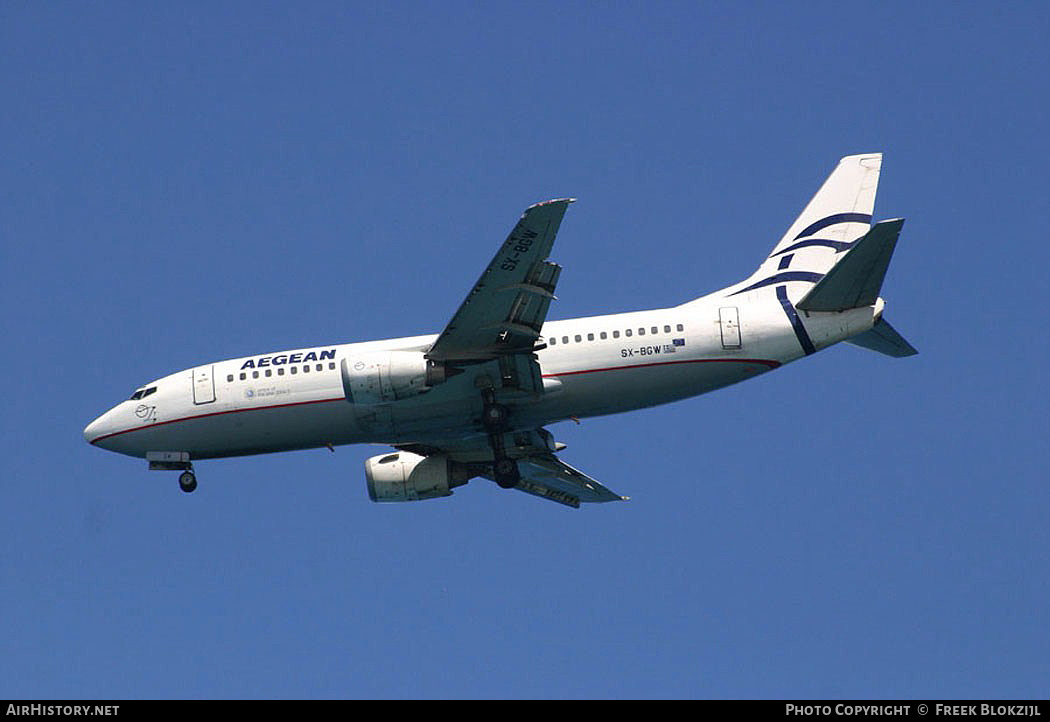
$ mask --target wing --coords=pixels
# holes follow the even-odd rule
[[[575,199],[559,199],[536,204],[526,210],[500,249],[427,354],[427,358],[439,362],[474,362],[494,359],[511,355],[532,353],[544,322],[561,269],[557,264],[547,261],[558,229],[567,207]]]
[[[526,209],[511,233],[426,355],[429,360],[440,363],[497,365],[502,390],[518,389],[533,393],[542,393],[542,377],[534,354],[561,269],[558,265],[547,260],[566,209],[573,199],[557,199],[534,205]],[[516,489],[576,508],[583,502],[626,501],[592,478],[559,460],[552,451],[559,448],[544,429],[504,432],[497,446],[516,463],[521,477]],[[488,435],[471,438],[398,445],[399,449],[426,456],[442,454],[468,475],[495,479],[493,441]]]
[[[552,449],[563,449],[564,445],[554,443],[552,435],[544,429],[507,433],[504,445],[507,453],[517,464],[521,479],[515,489],[578,509],[581,503],[597,503],[613,501],[625,501],[629,498],[616,494],[596,480],[562,461],[553,453]],[[451,461],[470,471],[470,476],[479,476],[493,480],[493,453],[486,437],[476,437],[472,439],[437,441],[427,444],[413,444],[397,445],[398,449],[426,456],[437,454],[447,455]]]
[[[597,481],[560,460],[551,453],[518,460],[518,466],[522,477],[516,489],[578,509],[581,502],[592,502],[625,501],[629,498],[614,493]]]

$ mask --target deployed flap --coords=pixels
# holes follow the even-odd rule
[[[518,466],[522,478],[516,489],[547,499],[578,508],[581,502],[627,501],[627,498],[614,493],[594,479],[566,464],[552,454],[519,459]]]
[[[884,318],[880,318],[873,328],[852,338],[847,339],[848,343],[897,358],[915,355],[919,352],[893,328]]]
[[[808,311],[839,311],[873,305],[878,298],[885,275],[904,221],[902,218],[878,223],[866,234],[852,245],[848,251],[806,295],[795,307],[801,310]]]
[[[557,264],[546,261],[566,209],[574,199],[559,199],[533,205],[526,210],[500,249],[427,354],[427,358],[436,361],[483,361],[511,354],[532,353],[545,319],[561,269]]]

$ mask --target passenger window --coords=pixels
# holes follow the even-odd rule
[[[684,328],[682,324],[677,324],[677,331],[682,332],[680,331],[684,331]]]
[[[317,363],[315,369],[319,372],[323,370],[323,364]]]
[[[587,336],[587,340],[590,341],[594,341],[594,334],[592,333],[588,333]]]
[[[239,379],[243,381],[244,380],[246,380],[246,374],[245,372],[241,372],[239,375]]]
[[[265,376],[267,377],[271,377],[272,375],[272,370],[270,369],[266,369],[265,372]]]
[[[658,334],[659,331],[657,326],[653,326],[651,329],[651,333],[654,335]]]
[[[552,337],[548,342],[550,346],[556,345],[557,341],[556,337]]]
[[[329,362],[329,370],[334,370],[335,368],[336,367],[334,362]]]
[[[664,328],[664,333],[670,333],[671,331],[671,326],[669,325],[665,325]]]
[[[230,373],[227,377],[227,382],[233,382],[234,378],[235,377],[231,374]]]
[[[581,335],[577,334],[576,336],[575,334],[575,341],[578,343],[582,341],[582,339]]]
[[[607,333],[603,331],[604,332],[600,332],[600,337],[602,340],[606,340],[607,338]]]
[[[626,331],[625,329],[625,336],[630,337],[632,336],[632,331],[631,329],[627,329]]]
[[[290,368],[290,372],[292,375],[296,375],[298,370],[298,367],[293,366],[291,367]]]
[[[616,330],[612,332],[613,338],[619,338],[620,336],[620,331]]]
[[[638,329],[638,333],[640,336],[644,336],[646,332],[644,327]]]
[[[278,375],[284,375],[284,368],[282,367],[277,370]]]
[[[310,366],[309,365],[305,365],[303,368],[303,372],[307,374],[310,370]]]
[[[569,337],[567,336],[563,336],[562,339],[562,343],[565,344],[569,343]]]
[[[252,374],[253,379],[255,379],[259,378],[259,373],[256,369],[256,371],[253,371]]]

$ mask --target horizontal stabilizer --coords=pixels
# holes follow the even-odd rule
[[[852,244],[845,254],[809,292],[796,306],[801,311],[840,311],[873,305],[878,298],[885,275],[904,221],[902,218],[877,223],[869,232]]]
[[[896,358],[915,355],[919,352],[906,340],[884,319],[880,318],[873,328],[846,340],[849,343]]]

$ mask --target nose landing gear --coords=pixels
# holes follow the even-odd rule
[[[150,470],[162,470],[166,471],[177,470],[182,472],[179,477],[179,485],[181,490],[186,493],[193,492],[197,487],[197,481],[192,468],[189,452],[147,452],[146,456]]]

